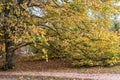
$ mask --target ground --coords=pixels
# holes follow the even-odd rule
[[[44,60],[29,60],[25,61],[21,60],[17,60],[15,61],[16,65],[14,69],[12,70],[6,71],[2,71],[1,69],[0,74],[0,80],[19,80],[17,79],[21,80],[120,80],[119,74],[120,72],[120,65],[118,65],[111,67],[89,67],[91,68],[85,67],[74,67],[70,64],[71,62],[70,60],[62,59],[51,59],[53,60],[49,60],[49,62],[47,62]],[[0,62],[0,66],[2,66],[2,62]],[[59,79],[58,78],[59,76]]]

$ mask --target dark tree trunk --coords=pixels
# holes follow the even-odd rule
[[[12,69],[13,69],[15,65],[14,60],[14,52],[11,48],[13,44],[12,42],[9,42],[5,44],[6,52],[6,57],[5,61],[6,59],[4,67],[5,70]]]
[[[14,62],[14,53],[10,53],[10,52],[6,54],[6,58],[5,65],[3,67],[4,70],[13,69],[15,65]]]

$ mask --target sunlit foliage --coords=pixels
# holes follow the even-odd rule
[[[120,41],[119,35],[115,32],[111,32],[112,22],[110,16],[118,13],[119,12],[119,8],[120,7],[112,5],[117,2],[110,0],[106,0],[108,1],[102,0],[73,0],[75,1],[64,3],[66,4],[60,5],[54,5],[46,6],[46,11],[49,13],[46,15],[47,21],[45,21],[49,24],[48,28],[49,27],[53,29],[52,31],[48,29],[47,34],[48,41],[50,45],[50,49],[49,47],[48,54],[50,53],[50,55],[54,56],[63,57],[67,57],[72,58],[73,62],[73,65],[78,66],[96,66],[98,65],[105,66],[117,64],[119,61],[119,54],[120,56],[119,47],[119,43],[120,45],[119,39]]]

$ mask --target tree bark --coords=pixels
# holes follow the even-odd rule
[[[13,69],[15,65],[14,60],[14,52],[11,48],[13,44],[12,42],[8,42],[4,44],[6,45],[5,46],[6,52],[5,50],[6,54],[6,60],[5,58],[6,62],[5,60],[4,70]]]

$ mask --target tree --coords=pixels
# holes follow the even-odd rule
[[[56,0],[1,0],[0,3],[0,34],[1,42],[5,47],[6,60],[5,62],[4,69],[10,69],[14,68],[14,51],[20,47],[32,44],[43,46],[42,52],[43,51],[46,55],[46,50],[44,49],[45,45],[48,45],[47,42],[53,47],[57,50],[62,51],[62,53],[72,53],[71,49],[72,45],[71,42],[74,42],[74,40],[81,39],[85,39],[84,37],[89,38],[88,34],[89,35],[95,31],[99,31],[103,29],[104,30],[108,30],[109,27],[111,27],[111,20],[109,19],[111,14],[115,14],[118,12],[119,8],[112,5],[113,4],[118,0],[107,0],[76,0],[72,1],[66,0],[62,0],[62,4],[61,4]],[[33,15],[33,14],[27,9],[35,7],[43,9],[44,16],[42,17]],[[96,16],[92,18],[89,14],[88,16],[88,9],[91,9],[95,15]],[[73,37],[78,37],[79,33],[81,38],[74,39],[76,38]],[[53,43],[57,43],[54,46]]]
[[[43,19],[29,13],[30,12],[26,9],[35,5],[31,4],[35,2],[30,0],[25,1],[27,0],[1,0],[0,3],[0,34],[1,44],[4,45],[6,58],[5,65],[3,67],[5,70],[9,69],[13,69],[15,65],[14,62],[14,54],[15,50],[16,50],[24,46],[32,44],[37,44],[35,43],[42,45],[42,44],[46,44],[46,40],[44,36],[45,35],[45,31],[44,30],[40,24],[42,24],[45,22],[42,20]],[[40,4],[39,6],[41,6]],[[38,23],[39,21],[39,25]]]

